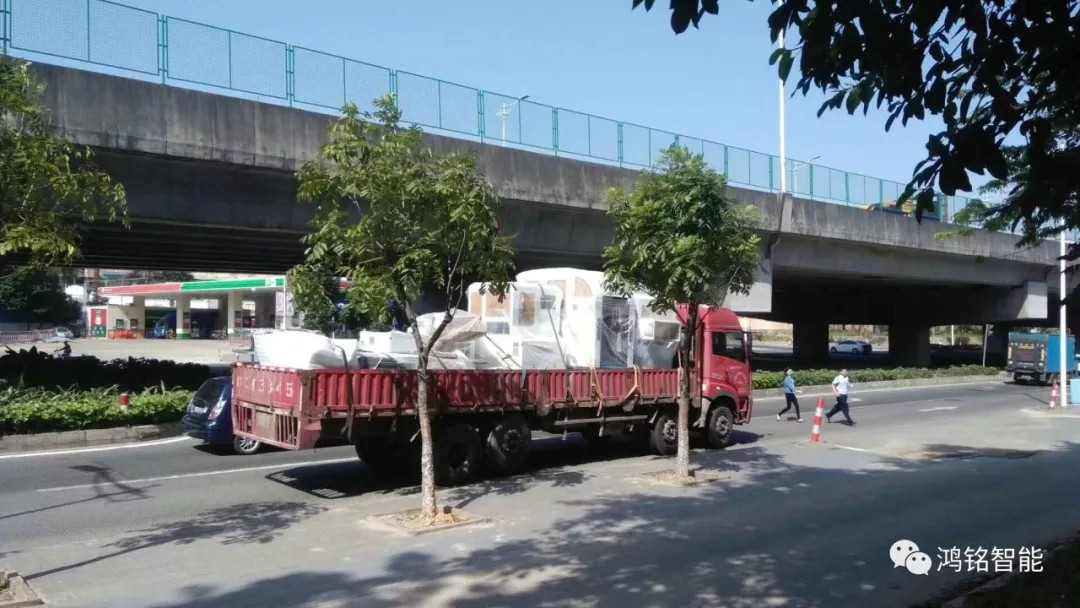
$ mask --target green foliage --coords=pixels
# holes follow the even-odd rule
[[[939,369],[917,368],[868,369],[850,370],[849,377],[853,383],[860,383],[899,380],[921,379],[923,378],[989,376],[998,374],[1000,369],[975,365],[965,365]],[[837,374],[839,370],[819,369],[799,370],[794,373],[798,386],[818,386],[830,384]],[[767,372],[755,371],[753,375],[753,388],[756,390],[782,387],[785,373],[781,371],[771,371]]]
[[[371,320],[364,312],[356,300],[348,298],[339,278],[329,271],[323,270],[319,264],[307,264],[290,271],[288,275],[288,283],[292,291],[294,308],[301,315],[304,329],[318,331],[328,335],[335,330],[351,330],[365,328],[371,325]]]
[[[33,267],[20,267],[13,270],[7,270],[0,275],[0,310],[9,311],[15,318],[28,323],[35,322],[61,324],[76,320],[80,311],[78,303],[68,298],[61,286],[56,271],[47,268]]]
[[[513,255],[511,238],[499,235],[498,215],[499,203],[490,184],[477,169],[475,157],[458,155],[438,155],[423,147],[420,129],[399,127],[400,113],[391,95],[376,101],[377,113],[363,115],[351,104],[344,109],[344,116],[332,126],[318,161],[305,163],[298,175],[300,200],[314,204],[317,209],[307,238],[306,261],[289,274],[298,301],[326,306],[326,277],[347,277],[354,283],[347,293],[351,311],[371,319],[387,320],[390,302],[397,301],[404,307],[410,325],[416,325],[412,305],[426,288],[443,289],[449,302],[459,302],[471,278],[486,280],[491,291],[502,295],[507,290]],[[442,327],[429,340],[429,347],[441,333]]]
[[[0,255],[18,254],[35,266],[65,265],[79,256],[80,223],[88,224],[99,221],[120,222],[127,226],[127,206],[123,188],[93,166],[91,152],[88,148],[74,145],[53,132],[41,107],[41,86],[30,72],[28,63],[2,55],[0,59],[0,196]]]
[[[28,350],[14,351],[10,349],[0,359],[0,384],[22,388],[66,389],[71,388],[85,389],[113,387],[128,391],[136,391],[156,387],[174,389],[196,390],[211,374],[210,368],[204,365],[157,360],[128,358],[104,362],[93,357],[56,358],[33,347]]]
[[[812,0],[788,0],[778,3],[767,21],[774,41],[782,30],[795,29],[797,45],[774,52],[771,59],[783,76],[797,60],[800,74],[795,88],[805,95],[815,88],[829,96],[819,111],[842,108],[850,114],[873,105],[887,109],[886,131],[896,122],[938,116],[946,128],[928,138],[926,159],[918,165],[901,200],[916,199],[918,215],[934,208],[934,184],[948,195],[972,189],[968,173],[989,174],[1009,193],[1001,205],[991,210],[986,219],[998,218],[1004,225],[1022,225],[1023,245],[1059,231],[1056,220],[1065,217],[1068,230],[1080,228],[1080,104],[1075,103],[1080,91],[1078,4],[1075,0],[1048,0],[1044,2],[1002,2],[998,0],[958,0],[951,2],[854,0],[841,3]],[[717,0],[671,0],[672,27],[677,34],[699,24],[705,13],[717,14]],[[653,7],[654,0],[633,0],[633,6]],[[1023,141],[1018,145],[1005,145],[1007,137]]]
[[[160,389],[149,389],[131,396],[128,410],[122,410],[118,404],[119,391],[115,387],[86,390],[49,391],[41,389],[19,389],[10,387],[0,391],[0,435],[20,433],[35,433],[175,422],[181,419],[191,395],[191,391],[164,391]]]
[[[685,148],[673,146],[664,152],[654,169],[639,174],[635,188],[629,193],[614,188],[609,195],[609,214],[613,219],[614,240],[604,253],[606,282],[609,288],[626,296],[640,289],[655,298],[651,305],[656,312],[673,311],[679,303],[699,304],[722,305],[728,291],[748,293],[754,282],[755,272],[760,264],[759,237],[755,234],[756,218],[752,207],[740,205],[727,191],[724,176],[709,167],[701,155],[695,155]]]

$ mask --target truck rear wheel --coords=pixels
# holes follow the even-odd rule
[[[485,447],[487,456],[493,471],[499,474],[509,474],[517,471],[525,464],[531,445],[531,430],[527,421],[522,415],[513,414],[503,418],[496,423],[488,434]]]
[[[394,477],[400,470],[399,445],[393,440],[387,437],[359,437],[355,446],[356,454],[362,462],[372,469],[376,476],[382,478]]]
[[[459,423],[447,426],[436,434],[434,445],[434,466],[436,484],[443,486],[451,486],[465,484],[477,478],[484,458],[483,443],[478,433],[469,425]]]
[[[711,411],[708,416],[707,437],[708,444],[715,449],[722,449],[729,446],[734,427],[734,417],[731,409],[724,405],[716,405]]]
[[[663,456],[669,456],[673,455],[677,452],[678,442],[678,425],[676,415],[669,413],[660,413],[657,418],[649,434],[649,445],[651,450],[658,455]]]

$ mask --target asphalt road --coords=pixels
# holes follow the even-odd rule
[[[56,605],[101,606],[516,605],[574,605],[568,598],[584,599],[583,605],[740,606],[898,606],[932,592],[951,578],[901,575],[880,563],[895,535],[917,536],[928,545],[990,540],[998,543],[1043,540],[1080,523],[1080,489],[1070,480],[1080,457],[1066,443],[1073,420],[1033,421],[1019,409],[1043,405],[1045,389],[993,384],[855,392],[851,403],[857,426],[827,425],[823,433],[832,450],[806,447],[815,397],[803,396],[804,424],[774,419],[783,399],[757,399],[754,422],[739,429],[738,445],[724,452],[695,451],[695,461],[731,479],[694,490],[644,488],[625,476],[663,467],[657,460],[633,452],[592,455],[575,436],[539,438],[529,474],[440,492],[443,500],[496,518],[487,528],[405,540],[356,526],[362,516],[413,506],[415,488],[378,484],[347,446],[304,453],[270,452],[248,457],[216,454],[185,440],[130,447],[0,459],[0,566],[19,570]],[[904,455],[916,449],[969,450],[1006,441],[1010,447],[1060,448],[1040,458],[965,459],[923,466]]]

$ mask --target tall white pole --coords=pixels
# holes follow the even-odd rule
[[[1062,406],[1067,406],[1069,401],[1068,383],[1067,338],[1067,323],[1065,299],[1067,295],[1066,274],[1066,263],[1065,258],[1067,246],[1063,219],[1059,242],[1060,256],[1059,265],[1059,296],[1060,300],[1059,315],[1060,349],[1060,374],[1061,402]]]
[[[786,182],[787,171],[786,150],[786,113],[785,109],[786,93],[786,84],[784,79],[780,77],[779,82],[779,152],[780,174],[780,192],[782,196],[787,191]],[[779,34],[778,41],[779,48],[785,48],[784,36],[784,32],[782,29]]]

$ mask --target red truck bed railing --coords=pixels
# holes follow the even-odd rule
[[[359,370],[346,372],[341,370],[301,371],[238,363],[233,374],[233,403],[234,431],[287,449],[305,449],[313,446],[320,435],[323,418],[346,418],[351,405],[354,417],[369,418],[415,415],[417,380],[415,371]],[[567,408],[594,407],[601,413],[606,408],[634,403],[673,403],[677,398],[680,369],[638,369],[612,370],[474,370],[432,371],[429,402],[433,410],[443,414],[512,410],[534,411],[541,416]],[[694,392],[700,392],[700,386],[695,383]],[[747,402],[744,415],[750,415]]]

